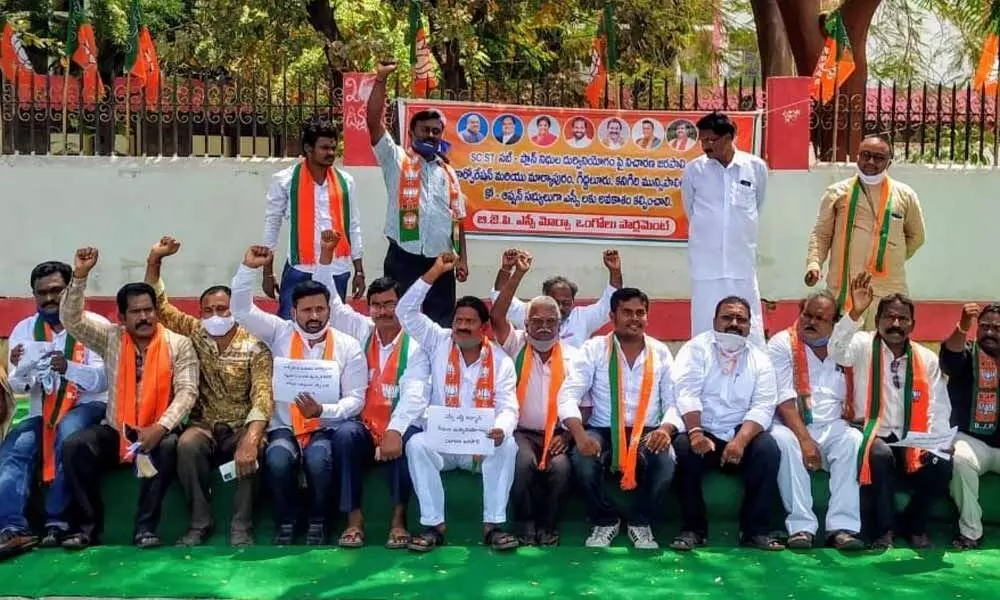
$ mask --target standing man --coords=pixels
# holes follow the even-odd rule
[[[394,61],[379,64],[367,107],[367,124],[374,153],[382,169],[388,196],[385,230],[390,245],[384,262],[384,275],[397,281],[404,292],[434,264],[436,257],[446,252],[454,252],[459,256],[454,273],[443,274],[428,293],[422,311],[442,327],[450,327],[456,298],[456,281],[464,282],[468,275],[466,242],[463,221],[465,217],[465,200],[460,188],[458,178],[447,157],[448,143],[443,140],[444,124],[442,115],[436,111],[422,111],[414,115],[408,125],[410,146],[405,149],[395,143],[386,131],[383,121],[387,78],[399,65]]]
[[[780,457],[778,446],[767,430],[771,425],[776,403],[776,383],[772,365],[765,349],[748,343],[752,310],[744,298],[728,297],[720,300],[716,308],[713,330],[699,334],[681,348],[674,367],[674,391],[685,432],[677,435],[674,441],[678,470],[678,492],[682,515],[681,534],[672,541],[671,548],[680,551],[689,551],[707,542],[708,522],[702,487],[703,474],[710,469],[741,470],[745,488],[740,517],[741,544],[764,550],[781,551],[785,546],[770,534],[772,509],[778,495],[777,479]]]
[[[440,453],[430,445],[424,432],[414,434],[406,444],[406,456],[420,507],[420,521],[425,531],[411,540],[409,549],[426,553],[445,542],[445,497],[440,472],[459,468],[468,471],[481,470],[483,490],[483,542],[496,550],[510,550],[519,546],[517,538],[502,530],[513,479],[517,446],[512,436],[518,420],[518,402],[516,394],[516,376],[513,363],[500,347],[486,337],[484,330],[490,314],[481,299],[467,295],[456,302],[452,329],[442,328],[420,312],[420,307],[435,280],[454,270],[458,258],[446,252],[436,260],[434,266],[404,294],[397,308],[397,315],[404,331],[421,344],[431,361],[431,383],[428,392],[415,396],[412,389],[403,388],[404,395],[393,414],[388,429],[397,433],[391,438],[394,447],[386,449],[391,457],[399,454],[399,448],[395,444],[403,433],[424,414],[428,406],[492,408],[496,416],[488,435],[495,445],[494,453],[486,457]]]
[[[72,433],[98,424],[105,417],[107,383],[102,359],[67,332],[60,320],[60,299],[72,276],[71,266],[53,261],[39,264],[30,273],[30,284],[38,312],[16,324],[8,340],[9,354],[10,385],[18,394],[29,394],[29,415],[12,429],[0,449],[0,558],[12,555],[37,543],[37,539],[30,534],[25,512],[31,490],[35,487],[36,465],[41,464],[41,483],[49,486],[45,498],[45,535],[41,543],[43,547],[54,547],[60,544],[69,526],[66,513],[71,500],[63,464],[62,444]],[[105,327],[109,322],[99,315],[87,312],[88,317]],[[50,350],[42,352],[37,348],[45,343]]]
[[[871,307],[876,307],[880,299],[891,294],[907,294],[905,264],[924,243],[924,223],[918,197],[910,187],[888,177],[887,171],[892,161],[892,146],[878,134],[862,139],[858,152],[858,174],[828,187],[822,199],[818,216],[809,240],[805,281],[807,285],[814,286],[821,278],[823,264],[829,259],[826,284],[838,299],[843,311],[850,312],[850,281],[860,273],[867,272],[874,276],[872,282],[875,298]],[[870,331],[876,327],[874,312],[864,314],[864,329]]]
[[[851,281],[851,310],[835,326],[829,344],[829,355],[839,364],[853,368],[854,412],[847,417],[863,424],[863,437],[858,459],[859,480],[865,490],[871,510],[873,548],[888,549],[894,545],[894,534],[902,532],[915,549],[931,548],[931,542],[926,530],[933,503],[946,497],[952,476],[950,427],[951,405],[936,354],[909,339],[915,323],[914,302],[902,294],[892,294],[881,299],[875,315],[877,332],[861,332],[863,316],[875,298],[871,273],[861,273]],[[924,448],[891,446],[897,441],[909,439],[911,433],[943,438],[935,447]],[[905,481],[913,490],[909,503],[897,522],[895,490]]]
[[[692,281],[691,311],[692,337],[713,329],[714,310],[720,299],[729,296],[745,298],[751,309],[750,342],[764,348],[763,318],[756,273],[757,243],[759,215],[766,196],[767,166],[760,158],[734,148],[736,127],[725,114],[714,112],[698,120],[697,126],[704,154],[689,162],[683,171],[682,192],[683,205],[689,221],[689,265]]]
[[[393,513],[386,547],[390,549],[406,549],[410,539],[406,517],[407,507],[412,491],[412,484],[405,456],[390,458],[377,450],[386,436],[399,436],[396,432],[386,431],[392,412],[399,400],[401,387],[409,374],[421,391],[425,388],[428,371],[427,359],[417,342],[403,331],[395,312],[400,297],[397,283],[390,278],[382,277],[372,282],[367,291],[367,300],[370,316],[362,316],[332,293],[330,303],[330,324],[334,329],[344,332],[362,342],[367,363],[368,383],[364,407],[359,415],[369,435],[369,447],[364,451],[366,464],[372,460],[387,461],[390,495],[393,502]],[[329,266],[338,240],[335,232],[325,230],[322,234],[322,253],[313,279],[330,287],[332,282]],[[397,442],[401,450],[404,444],[402,438],[390,442]]]
[[[776,377],[779,402],[777,412],[781,422],[773,424],[771,433],[782,452],[777,484],[787,513],[788,548],[811,549],[819,522],[813,510],[810,471],[829,470],[830,501],[826,517],[827,545],[840,550],[859,550],[865,547],[861,539],[860,492],[857,480],[857,456],[863,434],[843,419],[843,408],[848,400],[848,373],[829,356],[827,345],[835,323],[839,320],[838,304],[830,291],[813,293],[803,300],[797,322],[768,341],[768,349]]]
[[[274,258],[268,247],[251,246],[233,279],[231,307],[234,319],[270,348],[274,359],[275,408],[268,431],[268,444],[265,455],[275,520],[275,545],[290,545],[293,541],[296,521],[300,513],[297,500],[299,464],[302,464],[310,497],[306,509],[308,527],[305,540],[307,545],[322,545],[326,543],[328,514],[333,505],[347,515],[347,526],[339,540],[340,547],[362,547],[364,540],[361,506],[363,465],[368,451],[367,431],[357,418],[363,408],[367,379],[367,369],[359,342],[347,334],[335,333],[329,322],[330,293],[326,286],[311,280],[297,284],[291,295],[293,322],[262,311],[252,301],[254,272]],[[320,402],[311,393],[301,392],[292,397],[278,396],[279,368],[288,368],[287,362],[302,360],[318,362],[338,375],[326,382],[331,388],[328,395],[336,401]],[[335,486],[340,490],[339,499],[332,498]]]
[[[267,427],[273,412],[271,352],[263,344],[235,322],[230,308],[231,290],[225,286],[211,286],[200,297],[200,319],[179,310],[169,302],[160,274],[163,259],[176,254],[181,244],[171,237],[165,237],[152,247],[147,260],[145,281],[156,289],[161,324],[169,330],[189,338],[199,359],[199,395],[190,415],[190,422],[178,440],[178,474],[191,513],[189,529],[178,541],[179,546],[200,546],[212,535],[214,524],[210,500],[217,467],[234,460],[237,479],[229,537],[230,546],[253,546],[253,511],[256,482]]]
[[[121,325],[114,325],[91,318],[83,309],[87,278],[99,258],[97,248],[83,248],[76,251],[73,277],[60,306],[61,320],[69,334],[104,358],[108,386],[106,423],[79,430],[64,441],[63,450],[66,473],[78,517],[76,532],[62,540],[63,548],[80,550],[99,543],[104,519],[100,482],[101,472],[125,462],[134,462],[140,480],[139,505],[133,532],[133,543],[140,548],[151,548],[161,544],[157,531],[163,498],[175,474],[177,444],[180,427],[198,398],[199,361],[190,340],[160,325],[154,288],[144,283],[128,283],[118,291],[116,299]]]
[[[341,236],[332,268],[338,294],[344,300],[352,265],[355,272],[352,291],[355,298],[360,298],[366,288],[362,256],[362,233],[354,180],[349,174],[333,166],[336,156],[338,133],[328,121],[315,118],[303,123],[301,135],[303,160],[273,175],[267,198],[263,245],[275,251],[283,221],[289,221],[289,255],[282,271],[280,285],[276,288],[273,264],[265,265],[263,284],[265,294],[273,299],[279,293],[279,316],[288,321],[291,317],[291,296],[298,283],[310,280],[320,251],[320,231],[334,230]]]
[[[940,352],[941,371],[948,376],[948,390],[952,408],[951,424],[960,428],[955,441],[953,458],[954,470],[950,485],[951,494],[959,510],[958,531],[952,543],[959,550],[979,548],[983,534],[982,511],[979,500],[979,479],[986,472],[1000,472],[1000,432],[998,428],[998,360],[1000,356],[1000,304],[991,304],[982,309],[977,304],[966,304],[953,334],[943,342]],[[976,342],[966,343],[966,337],[973,323],[978,320]]]

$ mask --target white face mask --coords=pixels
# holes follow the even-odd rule
[[[213,316],[208,318],[202,319],[202,324],[207,333],[211,336],[216,337],[221,337],[227,334],[235,325],[235,319],[231,316],[225,317],[217,316]]]
[[[741,350],[747,345],[747,338],[736,334],[715,331],[714,334],[717,342],[723,351],[733,353]]]
[[[862,183],[863,183],[867,186],[875,186],[881,184],[887,176],[887,172],[883,171],[875,175],[868,175],[858,170],[858,177]]]
[[[528,342],[536,352],[547,352],[553,348],[558,341],[558,338],[554,336],[552,339],[545,341],[536,339],[526,333],[527,344]]]
[[[295,329],[302,337],[302,338],[308,342],[317,342],[325,338],[327,330],[325,326],[319,331],[315,333],[310,333],[305,330],[296,322],[294,322]]]

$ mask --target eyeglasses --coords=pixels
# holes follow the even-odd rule
[[[868,151],[861,151],[860,154],[860,159],[863,161],[872,161],[878,163],[883,163],[888,161],[889,159],[888,155],[879,153],[875,153]]]

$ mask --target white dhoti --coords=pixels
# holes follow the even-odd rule
[[[830,500],[826,518],[826,533],[843,530],[856,534],[861,532],[860,505],[860,490],[857,478],[857,459],[863,433],[841,420],[808,426],[809,434],[821,450],[822,468],[830,473]],[[815,535],[818,529],[818,521],[814,512],[809,473],[805,466],[800,445],[792,431],[783,425],[774,424],[770,432],[778,444],[781,454],[778,476],[780,494],[787,513],[786,527],[789,534],[805,532]]]
[[[440,472],[454,469],[475,470],[473,457],[468,455],[442,454],[428,445],[426,434],[422,432],[414,435],[407,442],[405,452],[414,490],[418,498],[421,525],[431,527],[445,522],[445,496]],[[517,446],[512,436],[507,436],[491,456],[484,457],[481,464],[483,492],[483,523],[500,524],[506,522],[506,509],[514,475]]]
[[[716,305],[725,297],[736,296],[745,299],[751,306],[751,328],[749,340],[762,349],[765,344],[762,309],[756,277],[739,279],[726,278],[699,280],[692,280],[691,317],[692,338],[702,333],[713,329]]]

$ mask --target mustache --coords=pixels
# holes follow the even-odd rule
[[[471,330],[467,329],[456,329],[455,332],[459,334],[467,335],[471,335],[472,334]]]
[[[136,327],[146,326],[150,326],[151,322],[144,320],[143,320],[136,323]]]
[[[994,335],[984,335],[981,337],[981,341],[985,342],[986,341],[992,341],[992,342],[996,343],[1000,342],[1000,337],[998,337]]]
[[[804,331],[815,332],[818,330],[812,325],[807,325],[804,327]]]
[[[726,333],[730,333],[740,335],[742,335],[742,331],[738,327],[734,326],[730,326],[723,331]]]
[[[886,330],[887,335],[888,334],[896,334],[903,335],[906,333],[900,328],[896,327],[892,327]]]
[[[320,326],[324,323],[323,322],[319,320],[310,320],[306,322],[306,325],[311,326]]]

